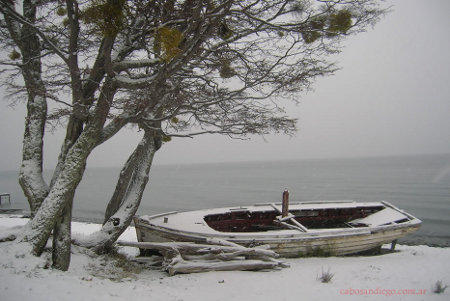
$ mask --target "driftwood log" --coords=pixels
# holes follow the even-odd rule
[[[117,244],[121,246],[128,246],[157,251],[163,256],[162,267],[170,276],[181,273],[194,273],[212,271],[253,270],[279,269],[289,266],[281,261],[277,260],[278,254],[264,247],[247,248],[225,240],[213,239],[209,239],[206,244],[198,244],[187,242],[131,242],[119,241]],[[138,260],[142,262],[147,260]]]

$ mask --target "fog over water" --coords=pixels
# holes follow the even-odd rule
[[[299,119],[297,135],[291,138],[281,135],[269,135],[265,137],[254,137],[249,141],[241,141],[219,136],[204,136],[193,139],[179,138],[164,145],[155,158],[156,164],[175,163],[219,162],[316,158],[325,158],[421,154],[450,153],[450,84],[450,41],[447,37],[450,29],[450,0],[390,0],[385,2],[385,6],[392,6],[392,11],[373,28],[357,36],[351,37],[344,43],[345,48],[342,53],[334,58],[342,69],[333,76],[319,79],[314,86],[315,91],[306,94],[299,98],[300,105],[286,104],[288,114]],[[8,108],[6,100],[0,102],[0,135],[2,143],[0,161],[0,170],[16,170],[20,164],[25,108],[23,104],[17,104],[14,109]],[[88,167],[119,166],[126,160],[140,137],[133,128],[121,132],[117,137],[95,150],[88,162]],[[45,145],[45,168],[54,168],[64,132],[58,129],[54,134],[48,133]]]

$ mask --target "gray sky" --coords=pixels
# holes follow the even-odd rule
[[[287,108],[289,115],[299,118],[299,131],[295,137],[272,135],[265,137],[254,137],[249,141],[241,141],[219,136],[207,136],[179,139],[166,143],[156,155],[155,160],[156,164],[299,159],[308,158],[379,156],[417,154],[450,153],[450,55],[449,22],[450,0],[397,0],[386,1],[386,5],[393,5],[393,11],[367,32],[350,38],[345,42],[346,48],[336,59],[343,69],[331,77],[319,79],[314,86],[315,91],[302,96],[299,106],[292,105]],[[8,108],[5,100],[0,105],[0,136],[1,140],[0,171],[17,169],[20,163],[25,110],[24,106],[18,105],[13,109]],[[88,166],[117,166],[124,162],[139,139],[139,135],[127,130],[94,151],[88,162]],[[63,133],[59,131],[53,135],[48,135],[45,146],[45,168],[54,168]]]

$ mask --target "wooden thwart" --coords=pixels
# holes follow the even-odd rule
[[[282,211],[282,210],[273,203],[269,205],[279,213],[282,214],[281,216],[278,216],[276,222],[285,227],[298,230],[302,232],[307,232],[307,228],[305,227],[296,220],[295,221],[295,216],[289,213],[286,214],[286,216],[283,216]],[[294,225],[290,225],[285,222],[288,221],[292,223]]]

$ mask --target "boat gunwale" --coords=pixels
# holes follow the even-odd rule
[[[204,219],[207,215],[234,212],[239,209],[240,210],[252,211],[252,209],[258,209],[254,211],[265,212],[260,208],[263,206],[271,207],[275,203],[259,204],[249,206],[213,208],[181,212],[173,211],[152,215],[135,216],[135,225],[136,222],[160,229],[165,229],[165,232],[184,233],[201,237],[249,237],[256,238],[272,236],[278,239],[281,237],[311,237],[318,236],[322,237],[325,235],[332,237],[338,234],[344,235],[349,235],[396,228],[413,227],[422,223],[419,219],[408,213],[385,201],[366,202],[346,201],[315,201],[317,202],[295,203],[291,204],[290,210],[302,210],[302,208],[293,208],[306,204],[322,204],[331,205],[336,204],[338,209],[345,203],[357,204],[355,207],[371,207],[382,206],[386,208],[390,208],[399,212],[410,220],[397,225],[394,220],[389,224],[375,226],[344,228],[325,228],[321,229],[307,228],[307,232],[300,232],[294,229],[284,229],[255,232],[225,232],[216,230],[207,224]],[[197,213],[195,222],[207,227],[208,232],[192,231],[181,229],[182,225],[175,225],[179,227],[171,227],[152,222],[153,220],[175,214],[179,215]],[[271,211],[274,209],[269,207],[267,211]],[[314,210],[307,207],[305,210]],[[349,208],[345,206],[341,208]],[[324,208],[316,208],[319,210]]]
[[[212,229],[215,233],[207,233],[195,232],[169,228],[149,223],[144,223],[134,224],[138,228],[147,228],[153,231],[158,231],[174,235],[179,235],[191,237],[194,239],[203,239],[213,237],[219,237],[225,239],[252,241],[265,240],[277,240],[284,239],[288,241],[295,240],[299,241],[304,240],[325,239],[338,238],[354,236],[368,235],[380,232],[392,231],[404,228],[411,228],[420,227],[421,221],[416,218],[415,219],[399,224],[391,224],[372,227],[356,228],[337,228],[332,230],[328,229],[324,230],[320,229],[313,229],[309,232],[301,232],[294,230],[285,229],[274,231],[256,232],[260,234],[255,236],[255,232],[222,232]]]
[[[417,230],[422,224],[421,220],[385,201],[377,202],[333,201],[321,202],[295,203],[290,206],[290,211],[303,210],[339,209],[361,207],[376,207],[381,206],[385,209],[390,208],[404,215],[407,220],[402,222],[396,219],[384,224],[368,225],[363,227],[317,228],[308,228],[306,233],[293,229],[281,229],[253,232],[222,232],[211,227],[204,218],[208,215],[232,213],[238,211],[259,212],[276,211],[273,207],[274,203],[252,205],[248,206],[215,208],[180,212],[173,211],[150,216],[146,215],[133,217],[139,241],[183,241],[199,243],[204,243],[210,238],[218,238],[246,246],[259,245],[270,245],[272,250],[274,250],[283,257],[295,257],[323,252],[329,252],[331,256],[341,256],[366,251],[396,240]],[[176,220],[166,218],[166,216],[177,215]],[[309,206],[320,204],[317,208]],[[301,208],[306,204],[308,208]]]

